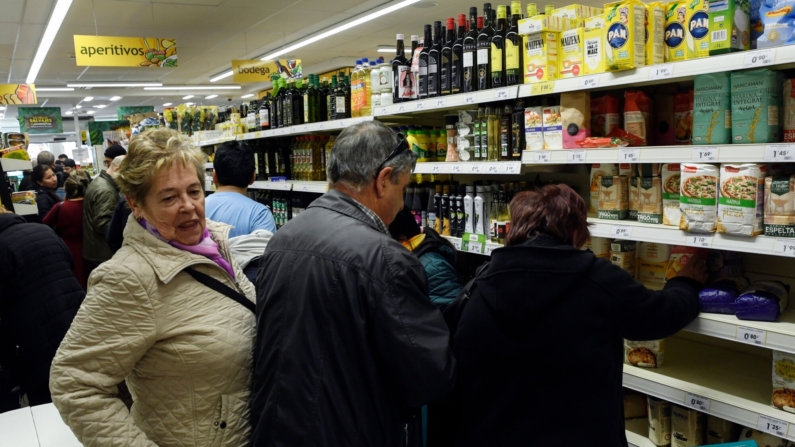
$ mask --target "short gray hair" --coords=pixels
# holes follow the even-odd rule
[[[53,153],[45,150],[40,152],[37,156],[37,164],[42,165],[51,166],[55,161],[55,157]]]
[[[396,148],[400,140],[395,132],[383,124],[377,121],[369,121],[348,127],[339,135],[331,151],[327,166],[328,178],[332,184],[342,183],[358,191],[373,181],[376,171],[392,150]],[[416,157],[409,149],[385,163],[382,168],[391,167],[393,172],[390,178],[393,184],[397,184],[399,176],[403,173],[412,171],[416,163]]]

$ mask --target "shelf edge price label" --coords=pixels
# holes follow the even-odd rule
[[[639,159],[640,149],[638,148],[620,148],[619,151],[619,163],[638,163]]]
[[[481,165],[479,164],[473,164],[471,168],[471,172],[474,173],[480,173],[481,171]]]
[[[711,399],[688,392],[687,391],[685,398],[684,404],[688,407],[704,412],[708,412],[710,407]]]
[[[441,170],[441,165],[437,164],[433,164],[431,169],[431,173],[436,174],[441,173],[442,169]]]
[[[406,108],[405,104],[400,104],[397,109],[397,113],[405,113],[406,109]]]
[[[777,255],[795,257],[795,239],[776,239],[774,244],[773,253]]]
[[[468,94],[466,94],[464,100],[464,104],[468,104],[467,105],[476,103],[476,94],[472,93]]]
[[[502,247],[501,245],[492,243],[486,243],[484,251],[484,254],[490,256],[495,249]]]
[[[714,236],[692,235],[688,235],[686,239],[686,245],[698,247],[703,247],[708,248],[712,247]]]
[[[309,190],[309,186],[307,185],[302,185],[300,190],[305,192]]]
[[[500,173],[501,172],[509,174],[516,174],[520,168],[520,165],[519,165],[515,163],[505,163],[501,165]]]
[[[789,144],[770,144],[766,145],[764,161],[771,162],[776,162],[791,161],[795,160],[795,145]]]
[[[716,162],[718,159],[718,153],[719,149],[718,146],[701,146],[692,149],[692,155],[691,160],[699,162]]]
[[[649,68],[649,80],[667,79],[673,77],[674,65],[672,64],[661,64],[657,65],[654,65]]]
[[[553,93],[554,91],[555,81],[548,81],[544,82],[536,83],[531,84],[531,95],[539,95]]]
[[[452,167],[452,173],[456,174],[460,174],[462,171],[462,166],[459,164],[454,164]]]
[[[416,101],[414,105],[414,109],[415,111],[424,110],[424,101]]]
[[[586,159],[586,150],[567,150],[567,161],[570,163],[584,163]]]
[[[620,238],[627,238],[631,237],[632,231],[632,227],[625,225],[612,225],[610,231],[611,237]]]
[[[761,329],[754,328],[743,326],[737,326],[736,341],[744,343],[751,344],[759,346],[765,346],[766,340],[766,331]]]
[[[593,88],[598,87],[599,81],[599,75],[594,75],[592,76],[580,77],[579,82],[579,88]]]
[[[775,58],[775,48],[750,52],[745,55],[744,64],[744,68],[762,67],[774,64]]]
[[[789,426],[788,422],[777,419],[764,415],[759,415],[757,429],[766,433],[772,434],[776,436],[784,438],[787,437]]]
[[[471,253],[482,254],[483,252],[483,243],[479,242],[468,242],[468,249],[467,251]]]
[[[322,131],[323,130],[325,129],[325,123],[320,123],[318,126],[318,130]]]
[[[445,107],[447,104],[447,99],[443,97],[444,98],[437,98],[434,102],[434,107],[438,108],[443,107]]]
[[[505,100],[510,99],[509,97],[510,91],[509,89],[499,89],[494,92],[494,99],[497,100]]]
[[[377,114],[380,115],[386,115],[387,113],[387,107],[380,107]]]
[[[486,172],[490,174],[494,174],[499,173],[500,169],[500,165],[495,163],[491,163],[493,164],[488,164],[486,168]]]
[[[534,163],[549,163],[550,161],[550,153],[546,151],[534,151],[533,154],[533,159]]]
[[[457,251],[461,251],[462,244],[462,240],[458,238],[449,238],[450,241],[454,247]]]

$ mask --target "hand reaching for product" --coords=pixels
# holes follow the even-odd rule
[[[693,279],[699,282],[703,285],[706,284],[708,278],[708,274],[705,260],[699,257],[692,257],[686,265],[678,272],[677,277],[685,277]]]

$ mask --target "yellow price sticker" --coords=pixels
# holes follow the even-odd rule
[[[536,83],[531,85],[531,95],[539,95],[553,93],[554,89],[555,81],[547,81],[546,82]]]

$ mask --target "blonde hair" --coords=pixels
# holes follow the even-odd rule
[[[71,199],[83,197],[91,180],[87,173],[84,171],[78,171],[76,170],[70,173],[64,184],[64,189],[66,193],[66,199]]]
[[[204,185],[203,165],[204,155],[184,137],[176,131],[165,128],[159,128],[146,131],[133,138],[129,146],[127,155],[122,162],[118,174],[115,179],[122,193],[126,196],[132,197],[136,201],[143,204],[151,186],[152,178],[164,168],[170,168],[175,161],[180,161],[185,167],[192,166],[196,169],[197,178],[200,183]]]

